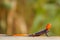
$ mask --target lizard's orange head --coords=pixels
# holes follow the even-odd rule
[[[49,30],[51,28],[51,24],[49,24],[51,23],[47,24],[46,29],[47,30]]]

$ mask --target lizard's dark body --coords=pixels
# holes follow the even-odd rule
[[[28,35],[31,36],[39,36],[45,34],[47,37],[48,35],[47,36],[48,30],[44,29],[46,30],[43,30],[34,34]]]

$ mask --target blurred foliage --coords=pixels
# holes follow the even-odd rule
[[[51,23],[52,25],[51,29],[49,33],[50,36],[59,36],[60,35],[59,29],[60,30],[60,6],[59,6],[60,4],[59,3],[60,1],[59,0],[47,0],[47,2],[44,3],[44,4],[42,3],[43,5],[40,6],[40,3],[36,4],[37,7],[35,8],[36,15],[33,22],[33,25],[30,31],[30,33],[34,33],[40,31],[41,29],[44,29],[47,23]],[[42,23],[39,23],[43,21],[43,25],[39,27],[38,25]],[[38,2],[41,2],[38,0]],[[43,2],[43,1],[42,1]],[[59,1],[59,2],[58,1]],[[34,6],[35,7],[35,6]]]
[[[30,25],[28,25],[28,29],[29,29],[28,33],[34,33],[39,31],[43,29],[46,27],[46,24],[51,23],[52,24],[52,26],[49,33],[47,34],[51,36],[60,36],[60,0],[26,0],[26,14],[25,15],[26,15],[26,20],[32,20],[32,19],[29,19],[30,18],[30,14],[33,14],[34,16],[31,26]],[[2,28],[4,27],[5,24],[4,23],[3,24],[0,21],[1,25],[3,25]],[[29,8],[32,8],[33,13],[31,13],[31,12]],[[29,13],[30,13],[30,14]],[[34,13],[34,14],[33,14]],[[32,17],[31,18],[32,18]],[[30,27],[29,27],[30,26]],[[4,29],[3,30],[4,30]],[[3,32],[4,32],[4,31]]]

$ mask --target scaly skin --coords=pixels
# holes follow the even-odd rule
[[[51,24],[49,24],[51,23],[47,24],[46,29],[43,30],[39,32],[32,34],[15,34],[12,36],[29,36],[33,37],[38,36],[45,34],[47,36],[49,35],[47,34],[50,28],[51,28]]]

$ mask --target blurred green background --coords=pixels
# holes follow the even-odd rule
[[[42,29],[45,29],[46,26],[48,23],[51,23],[52,24],[52,26],[49,32],[48,35],[50,35],[50,36],[60,36],[60,0],[25,0],[25,5],[24,8],[25,8],[25,14],[24,15],[25,15],[25,19],[27,26],[28,29],[27,30],[28,30],[28,33],[35,33],[35,32],[41,31]],[[0,17],[0,33],[2,33],[2,34],[6,33],[6,16],[7,14],[5,14],[2,18],[4,18],[1,20],[1,17]],[[18,8],[22,8],[20,6],[24,4],[21,3],[21,0],[20,1],[19,0],[17,1],[18,5],[20,5],[20,6],[17,7],[17,10],[22,10]],[[6,5],[6,7],[9,5]],[[3,3],[5,2],[2,1]],[[1,9],[1,7],[0,8]],[[0,11],[0,12],[2,12]],[[24,1],[24,0],[23,0]],[[0,2],[1,2],[1,1]],[[11,1],[12,2],[12,1]],[[0,4],[1,4],[1,3]],[[21,4],[21,5],[20,5]],[[9,8],[8,9],[9,9]],[[19,12],[19,11],[18,11]],[[3,15],[3,14],[2,14]]]

